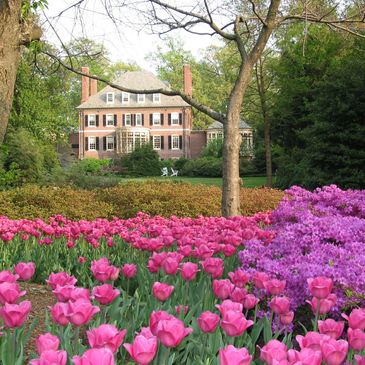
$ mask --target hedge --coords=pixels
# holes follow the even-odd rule
[[[127,182],[111,188],[88,190],[78,190],[67,187],[41,187],[34,185],[30,185],[7,191],[0,192],[0,214],[13,219],[29,219],[40,218],[45,219],[56,214],[61,214],[70,219],[76,220],[85,219],[91,220],[99,217],[110,219],[114,216],[125,218],[133,217],[137,212],[142,211],[149,214],[170,217],[171,215],[196,217],[200,215],[207,216],[220,216],[221,188],[216,186],[195,185],[178,182],[164,182],[151,180],[144,182]],[[241,210],[243,215],[251,215],[257,212],[274,209],[282,197],[284,192],[278,190],[265,188],[241,188]]]

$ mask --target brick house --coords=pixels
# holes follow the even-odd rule
[[[80,159],[86,158],[112,158],[119,155],[131,152],[138,146],[150,142],[159,155],[163,159],[184,157],[189,158],[196,158],[209,140],[223,136],[222,125],[216,121],[207,131],[192,131],[192,108],[180,96],[166,96],[162,94],[132,94],[120,91],[108,86],[97,92],[97,81],[83,75],[81,103],[77,108],[79,112],[79,132],[69,138],[75,155]],[[153,89],[168,88],[168,86],[149,71],[130,71],[122,74],[113,83],[132,89]],[[192,95],[192,77],[189,65],[183,67],[184,91],[187,95]],[[83,73],[88,74],[89,68],[82,68]],[[252,142],[252,128],[248,127]]]

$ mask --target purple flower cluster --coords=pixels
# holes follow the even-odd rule
[[[357,304],[364,304],[365,300],[365,190],[354,191],[350,190],[344,191],[332,185],[316,189],[313,193],[296,186],[286,191],[286,196],[272,214],[272,225],[268,228],[275,236],[271,243],[264,242],[256,238],[246,243],[246,249],[239,254],[244,270],[250,268],[251,272],[262,271],[287,281],[286,294],[292,298],[293,305],[297,307],[304,304],[309,295],[305,279],[317,276],[324,276],[332,278],[335,284],[335,292],[338,296],[338,305],[342,307]]]

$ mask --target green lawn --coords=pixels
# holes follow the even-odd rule
[[[122,180],[129,181],[144,181],[152,179],[162,181],[179,181],[194,184],[198,184],[213,185],[222,186],[222,178],[214,178],[192,177],[144,177],[142,178],[127,178]],[[263,175],[258,177],[243,177],[244,184],[242,186],[251,188],[252,187],[260,187],[265,185],[266,178]]]

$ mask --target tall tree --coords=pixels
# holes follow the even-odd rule
[[[45,4],[47,1],[37,0],[0,0],[0,145],[4,138],[12,105],[15,81],[20,59],[22,46],[27,45],[34,40],[39,39],[41,35],[41,30],[36,24],[32,11]]]
[[[143,20],[144,24],[150,27],[152,32],[162,35],[181,28],[196,35],[206,34],[217,36],[226,42],[234,44],[238,51],[240,62],[233,86],[230,91],[227,101],[226,113],[222,113],[207,105],[202,103],[194,97],[178,90],[170,90],[166,88],[151,90],[144,90],[130,89],[103,80],[113,87],[122,91],[134,93],[161,93],[167,95],[179,95],[194,108],[223,123],[224,132],[222,214],[226,216],[240,215],[240,190],[239,161],[240,143],[239,126],[241,109],[248,85],[251,80],[254,66],[264,50],[272,33],[283,24],[299,21],[322,23],[336,29],[346,30],[352,33],[356,33],[356,26],[365,22],[364,11],[363,7],[351,8],[355,12],[349,13],[348,8],[341,14],[337,13],[337,5],[332,7],[327,4],[317,2],[313,3],[297,1],[288,4],[278,0],[271,0],[267,2],[249,1],[251,8],[244,7],[242,1],[219,3],[207,0],[197,1],[191,6],[181,5],[176,5],[169,1],[157,0],[146,0],[141,2],[125,1],[123,5],[132,7]],[[121,3],[117,0],[108,0],[106,6],[108,14],[117,25],[121,20]],[[50,55],[74,72],[82,74],[80,71],[68,66],[54,55]]]

